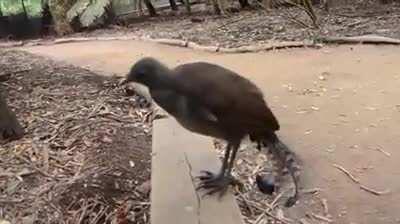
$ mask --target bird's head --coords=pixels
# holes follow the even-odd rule
[[[149,57],[145,57],[136,62],[131,68],[125,79],[122,84],[125,84],[130,82],[134,82],[142,84],[150,88],[161,84],[165,78],[166,79],[165,75],[167,75],[170,71],[167,67],[157,60],[153,58]]]

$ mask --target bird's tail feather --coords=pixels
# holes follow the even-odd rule
[[[285,144],[274,134],[274,135],[264,139],[260,141],[256,141],[259,145],[261,144],[268,147],[268,152],[272,158],[277,164],[275,164],[276,174],[277,175],[276,179],[280,180],[284,173],[285,168],[291,177],[295,186],[295,190],[294,195],[287,200],[286,206],[289,207],[295,204],[298,198],[298,181],[300,166],[299,161],[297,157],[293,151],[289,149],[289,147]]]

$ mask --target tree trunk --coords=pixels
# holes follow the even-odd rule
[[[153,16],[157,16],[156,10],[155,9],[153,5],[150,0],[144,0],[145,5],[149,12],[149,15],[153,17]]]
[[[24,13],[25,19],[26,20],[28,20],[28,15],[25,4],[24,0],[21,0],[22,8]]]
[[[48,2],[46,2],[42,0],[42,11],[41,28],[41,34],[44,35],[49,35],[51,30],[51,28],[53,24],[53,18],[51,14],[50,8]]]
[[[51,14],[53,18],[54,24],[54,28],[55,32],[59,35],[64,35],[69,34],[73,32],[73,30],[70,24],[68,23],[66,13],[67,15],[68,10],[75,4],[77,0],[49,0],[48,2]]]
[[[191,9],[190,0],[184,0],[185,7],[187,12],[189,13],[187,14],[191,14]]]
[[[8,107],[5,98],[1,93],[0,96],[0,139],[5,140],[14,140],[18,139],[22,137],[24,133],[23,129],[19,123],[15,115]]]
[[[175,0],[169,0],[170,6],[171,6],[171,10],[176,11],[178,10],[178,8],[176,4]]]
[[[239,0],[239,1],[241,8],[245,8],[250,6],[249,2],[247,1],[249,0]]]

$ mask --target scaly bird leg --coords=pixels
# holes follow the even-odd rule
[[[233,165],[233,161],[236,155],[237,150],[239,145],[233,145],[229,143],[226,148],[226,149],[221,170],[217,175],[209,171],[200,171],[204,174],[198,177],[201,181],[200,185],[195,189],[197,190],[202,188],[210,190],[203,195],[211,195],[219,191],[219,199],[225,194],[227,190],[229,185],[237,183],[237,181],[232,177],[230,173]],[[231,153],[232,151],[232,155],[230,155]]]

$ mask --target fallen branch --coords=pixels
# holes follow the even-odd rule
[[[23,157],[19,155],[15,155],[16,158],[22,161],[28,165],[33,169],[37,171],[39,173],[46,177],[53,179],[55,179],[55,177],[54,177],[42,170],[37,167],[28,160]]]
[[[149,39],[149,41],[156,42],[156,43],[168,45],[173,46],[182,47],[186,47],[188,46],[188,42],[186,41],[175,39],[171,39],[164,38],[160,39]]]
[[[289,224],[288,222],[284,220],[279,218],[271,213],[270,210],[271,209],[266,209],[261,207],[254,202],[250,201],[247,202],[253,206],[253,208],[255,208],[267,216],[268,216],[275,220],[276,221],[280,222],[284,224]]]
[[[375,190],[363,185],[360,185],[360,189],[361,189],[368,192],[378,196],[384,195],[390,193],[390,190],[379,191]]]
[[[334,167],[338,169],[344,173],[354,182],[358,184],[360,183],[359,179],[355,177],[347,170],[343,167],[339,165],[335,164],[333,164]]]
[[[388,152],[384,150],[379,147],[370,147],[370,149],[379,151],[380,152],[387,156],[387,157],[391,157],[391,154]]]
[[[333,220],[327,217],[322,216],[317,214],[311,213],[311,216],[316,219],[322,221],[330,223],[334,222],[333,221]]]
[[[300,224],[311,224],[305,219],[303,218],[299,220]]]
[[[264,45],[252,45],[233,48],[225,48],[214,46],[206,46],[184,40],[163,38],[151,38],[143,36],[139,36],[129,35],[130,36],[110,37],[91,37],[69,38],[62,38],[51,41],[37,41],[33,42],[8,44],[6,47],[29,46],[60,44],[77,42],[98,41],[117,41],[136,40],[149,42],[153,42],[166,45],[189,48],[196,50],[200,50],[210,52],[233,53],[243,53],[264,51],[268,51],[277,49],[288,48],[313,47],[320,47],[322,46],[310,43],[292,41],[286,42],[285,41]],[[389,38],[376,35],[363,35],[365,36],[345,37],[320,37],[315,39],[323,43],[340,44],[389,44],[400,45],[400,39]],[[299,23],[303,26],[310,27],[304,23]]]
[[[360,189],[378,196],[390,193],[390,190],[380,191],[375,190],[370,188],[366,186],[361,184],[359,179],[355,177],[348,171],[344,168],[336,164],[333,164],[334,168],[335,167],[344,173],[354,182],[360,186]]]
[[[391,38],[374,35],[362,35],[364,36],[344,37],[323,37],[317,38],[318,40],[323,42],[325,43],[346,44],[389,44],[400,45],[400,40],[398,39]]]
[[[329,211],[327,199],[323,198],[321,200],[322,207],[323,205],[324,215],[328,215],[329,213]]]
[[[311,188],[313,189],[308,189],[302,190],[302,193],[307,194],[315,194],[320,192],[322,190],[319,188]]]
[[[7,204],[20,203],[24,201],[24,199],[0,199],[0,204]]]
[[[31,70],[32,69],[23,69],[19,70],[10,72],[0,73],[0,82],[6,81],[11,77],[9,76],[15,75],[21,73],[27,72]]]

